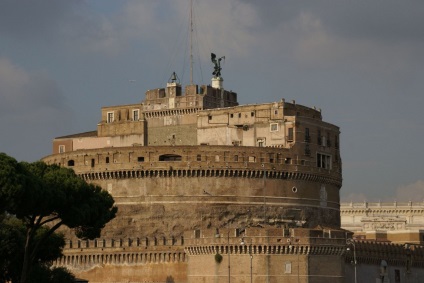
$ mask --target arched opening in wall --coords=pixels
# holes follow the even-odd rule
[[[68,160],[67,165],[70,166],[74,166],[75,164],[74,160]]]
[[[159,161],[181,161],[182,159],[183,158],[179,155],[171,154],[163,154],[165,155],[160,155],[159,157]]]

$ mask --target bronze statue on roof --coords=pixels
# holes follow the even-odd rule
[[[214,64],[214,70],[212,74],[217,78],[217,77],[221,77],[221,69],[222,69],[220,65],[221,60],[224,59],[225,61],[225,56],[223,56],[219,58],[218,59],[214,53],[211,53],[211,60]]]

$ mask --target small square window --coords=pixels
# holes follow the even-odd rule
[[[265,147],[265,138],[258,138],[257,141],[257,146],[260,147]]]
[[[64,153],[65,151],[65,145],[59,145],[59,153]]]
[[[278,131],[279,128],[278,125],[279,127],[278,123],[271,123],[270,126],[270,132],[274,132]]]

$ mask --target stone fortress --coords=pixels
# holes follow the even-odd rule
[[[408,263],[408,257],[399,247],[377,244],[368,250],[365,242],[355,258],[353,269],[352,253],[346,253],[346,240],[353,235],[350,231],[341,229],[339,191],[342,184],[342,169],[338,127],[323,120],[321,110],[282,100],[277,102],[239,106],[236,93],[224,89],[222,76],[213,76],[211,85],[188,85],[183,89],[174,73],[164,88],[148,90],[143,101],[135,104],[103,107],[96,131],[55,138],[53,142],[53,154],[42,159],[47,163],[73,168],[81,178],[99,185],[113,195],[119,210],[117,217],[104,228],[101,238],[94,241],[80,241],[67,232],[67,246],[61,259],[55,263],[59,266],[66,266],[79,277],[95,282],[246,282],[353,282],[353,270],[357,271],[357,262],[362,262],[373,278],[402,276],[413,268],[419,268],[422,261],[418,260],[421,250],[417,247],[409,251],[417,260]],[[380,271],[381,257],[389,258],[392,250],[399,254],[388,263],[398,267],[396,272]]]

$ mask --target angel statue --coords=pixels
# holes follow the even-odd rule
[[[221,69],[222,69],[220,65],[221,60],[224,59],[225,61],[225,56],[221,57],[217,59],[216,55],[213,53],[211,53],[211,61],[215,64],[213,73],[214,77],[220,77],[221,75]]]

